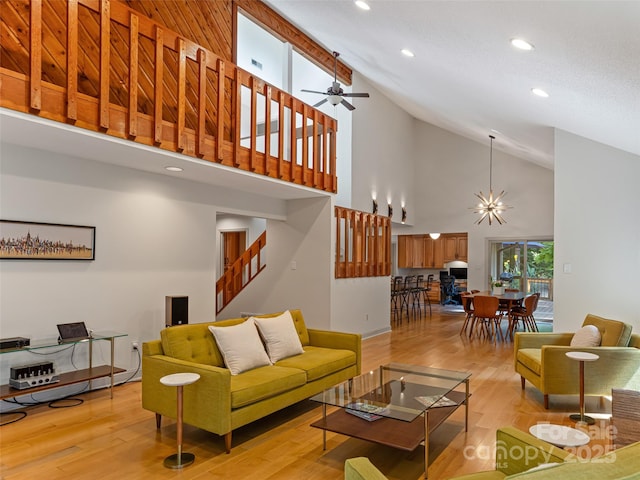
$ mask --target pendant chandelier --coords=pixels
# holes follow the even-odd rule
[[[480,203],[476,206],[470,208],[474,210],[474,213],[480,214],[480,218],[474,224],[479,224],[487,217],[490,226],[494,220],[500,224],[506,223],[506,220],[502,217],[502,213],[507,209],[512,207],[505,205],[502,200],[506,194],[504,190],[494,198],[494,195],[492,187],[492,162],[493,140],[496,138],[492,135],[489,135],[490,141],[490,172],[489,193],[488,197],[484,195],[482,191],[475,195],[480,199]]]

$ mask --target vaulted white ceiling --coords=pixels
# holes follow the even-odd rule
[[[265,0],[269,5],[327,48],[341,53],[341,59],[414,117],[487,144],[492,129],[497,131],[494,147],[553,169],[553,128],[559,128],[640,156],[640,1],[480,1],[368,0],[371,10],[363,11],[350,0]],[[535,49],[527,52],[516,49],[509,42],[517,36],[534,43]],[[531,88],[542,88],[550,95],[547,99],[531,94]],[[415,58],[405,57],[399,52],[405,48],[414,52]],[[356,105],[367,100],[354,99]]]

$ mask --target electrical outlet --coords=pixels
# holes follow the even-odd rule
[[[132,344],[132,350],[135,351],[139,350],[139,343],[137,341],[133,341]]]

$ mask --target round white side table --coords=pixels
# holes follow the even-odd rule
[[[565,354],[569,358],[580,362],[580,414],[574,414],[570,415],[570,419],[577,422],[582,422],[592,426],[596,421],[591,417],[584,415],[584,362],[595,361],[599,359],[598,355],[586,352],[572,351]]]
[[[195,454],[182,452],[183,422],[183,387],[197,381],[201,375],[194,373],[177,373],[162,377],[160,381],[164,386],[177,387],[177,444],[178,452],[165,458],[164,463],[165,468],[178,469],[193,463],[195,459]]]

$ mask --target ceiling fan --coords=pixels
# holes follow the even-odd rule
[[[328,96],[312,106],[317,107],[328,101],[331,105],[335,106],[341,104],[351,111],[355,109],[353,105],[345,100],[344,97],[352,97],[369,98],[369,93],[345,93],[341,87],[339,82],[337,82],[337,59],[340,54],[334,51],[333,53],[334,61],[334,80],[331,87],[328,88],[326,92],[315,91],[303,89],[300,91],[324,95]]]

